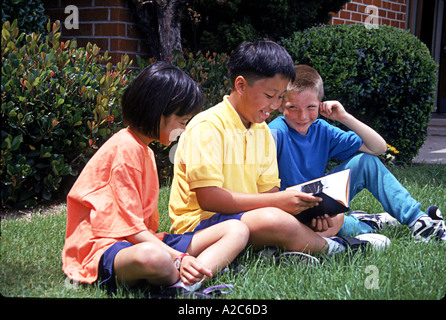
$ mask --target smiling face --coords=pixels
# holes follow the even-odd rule
[[[318,114],[320,102],[315,91],[311,89],[307,89],[301,92],[295,91],[291,91],[287,92],[286,97],[284,103],[284,108],[283,112],[286,121],[289,126],[301,134],[306,135],[311,124],[318,118]]]
[[[238,97],[230,96],[230,101],[239,115],[246,128],[248,129],[251,123],[260,123],[266,120],[269,116],[271,112],[277,109],[281,106],[289,80],[289,79],[277,73],[274,77],[268,78],[263,78],[250,84],[241,75],[236,79],[234,87],[238,94]]]

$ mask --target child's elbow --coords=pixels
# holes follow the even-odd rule
[[[380,146],[379,147],[374,149],[371,153],[371,154],[375,156],[379,156],[383,154],[387,150],[387,146],[385,145],[384,147]]]
[[[382,141],[380,144],[379,150],[378,150],[376,155],[378,156],[386,152],[387,150],[387,145],[385,140],[383,138]]]
[[[200,208],[204,211],[213,211],[211,207],[206,200],[201,199],[197,198],[197,201]]]

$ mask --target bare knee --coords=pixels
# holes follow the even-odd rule
[[[115,257],[114,264],[114,271],[119,282],[123,282],[131,286],[135,285],[144,279],[152,284],[159,285],[167,284],[175,282],[178,278],[178,272],[174,266],[169,253],[160,246],[152,243],[144,242],[119,251]]]
[[[282,247],[290,247],[290,244],[299,232],[303,225],[299,223],[295,217],[278,208],[270,207],[272,208],[264,208],[250,211],[244,214],[242,221],[248,225],[250,232],[250,244],[256,247],[262,247],[266,245],[270,245]]]
[[[246,245],[248,241],[250,234],[248,226],[239,220],[232,219],[234,220],[228,220],[224,222],[226,230],[225,231],[225,235],[223,236],[230,237],[236,239],[238,240],[236,241],[240,248],[240,250],[244,248]]]
[[[168,252],[160,247],[151,243],[140,243],[134,256],[135,262],[141,270],[144,270],[149,275],[157,275],[162,278],[165,277],[169,277],[171,273],[171,268],[166,266],[173,264],[171,258]]]
[[[290,233],[295,233],[298,226],[298,222],[296,218],[288,213],[278,208],[272,207],[268,207],[260,209],[253,210],[245,214],[244,217],[247,215],[246,224],[248,225],[251,232],[262,232],[266,231],[275,232],[281,232],[286,236]]]

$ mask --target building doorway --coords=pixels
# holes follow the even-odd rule
[[[411,33],[418,37],[428,47],[435,62],[439,65],[438,70],[438,83],[437,87],[433,113],[437,115],[442,115],[446,116],[446,23],[445,19],[446,13],[445,0],[411,0],[409,6],[408,19],[408,23]]]
[[[443,14],[443,19],[441,36],[440,57],[439,62],[440,64],[439,71],[438,98],[437,105],[437,112],[446,114],[446,23],[445,19],[446,15],[446,8],[444,5],[442,16]]]

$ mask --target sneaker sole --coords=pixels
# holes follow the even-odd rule
[[[390,247],[391,243],[390,239],[383,235],[379,234],[362,234],[355,237],[356,238],[360,240],[369,242],[373,247],[376,250],[384,250]]]

